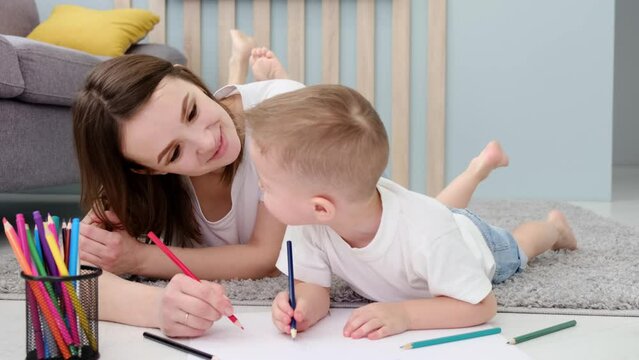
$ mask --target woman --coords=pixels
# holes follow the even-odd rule
[[[108,273],[100,281],[100,319],[150,327],[158,327],[171,336],[198,336],[223,314],[231,313],[232,308],[221,287],[214,284],[200,284],[180,275],[180,271],[156,247],[139,242],[132,234],[138,236],[150,230],[160,233],[178,257],[188,265],[195,274],[204,279],[259,278],[272,274],[285,227],[269,215],[260,203],[256,173],[243,150],[243,125],[233,120],[235,114],[267,97],[302,87],[299,83],[288,80],[277,80],[223,88],[215,99],[201,81],[186,68],[147,56],[125,56],[101,63],[90,75],[73,108],[74,130],[82,180],[82,204],[92,209],[81,228],[82,260],[98,265],[115,274],[132,273],[150,277],[172,279],[165,290],[123,280]]]

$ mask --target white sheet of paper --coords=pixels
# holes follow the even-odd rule
[[[331,313],[312,328],[299,334],[294,341],[289,335],[278,332],[272,323],[270,311],[240,313],[236,314],[246,329],[242,331],[226,319],[220,319],[205,336],[189,341],[189,346],[211,353],[223,360],[268,359],[323,359],[352,359],[356,360],[373,359],[430,359],[460,359],[489,358],[493,360],[505,359],[512,360],[530,358],[515,346],[506,344],[507,339],[501,334],[410,350],[404,350],[399,347],[411,342],[485,329],[493,326],[487,325],[461,329],[410,331],[397,335],[374,341],[366,339],[353,340],[342,336],[342,329],[353,309],[331,309]],[[189,356],[194,360],[200,358]]]

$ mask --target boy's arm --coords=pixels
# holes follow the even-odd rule
[[[495,316],[497,306],[496,299],[492,290],[483,300],[476,304],[472,304],[452,298],[442,296],[429,299],[412,300],[403,302],[410,321],[409,330],[440,328],[456,328],[473,326],[485,323]]]
[[[496,300],[492,290],[483,300],[476,304],[472,304],[452,298],[443,296],[433,298],[412,300],[394,303],[374,303],[355,310],[344,327],[344,336],[356,338],[368,337],[370,339],[377,339],[410,330],[416,330],[442,328],[451,328],[475,326],[486,322],[496,315]]]
[[[306,328],[310,327],[327,315],[330,307],[330,288],[328,288],[317,285],[296,280],[295,290],[296,294],[296,305],[295,316],[298,324],[307,325],[298,330],[302,331]]]

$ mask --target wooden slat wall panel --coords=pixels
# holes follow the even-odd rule
[[[323,0],[322,5],[322,83],[336,84],[339,83],[339,57],[340,35],[340,0]]]
[[[428,34],[427,71],[428,81],[427,90],[428,94],[427,101],[427,116],[426,120],[427,126],[427,195],[436,196],[444,187],[445,177],[445,119],[446,51],[446,28],[447,24],[446,15],[447,0],[429,0],[428,9]]]
[[[114,0],[114,7],[117,8],[130,8],[131,6],[131,1],[133,0]]]
[[[157,15],[160,19],[159,23],[155,25],[153,29],[149,34],[149,42],[154,43],[166,44],[166,0],[148,0],[148,10]]]
[[[220,82],[217,86],[222,86],[226,84],[229,74],[228,69],[228,65],[231,49],[231,45],[229,31],[235,28],[236,24],[236,7],[235,0],[219,0],[218,5],[218,78]]]
[[[428,0],[428,15],[427,96],[426,133],[427,163],[426,186],[428,195],[436,195],[443,189],[445,180],[445,105],[446,53],[446,14],[447,0]],[[408,187],[410,176],[409,152],[410,148],[410,22],[411,0],[392,0],[392,7],[392,128],[391,151],[393,180]],[[357,89],[372,102],[375,100],[375,0],[357,0],[356,38],[357,42]],[[322,83],[339,83],[340,0],[322,0]],[[305,0],[288,0],[288,72],[291,78],[301,82],[305,81]],[[184,0],[184,50],[189,60],[189,65],[194,72],[201,74],[201,35],[200,12],[201,0]],[[228,61],[231,49],[229,30],[236,27],[236,0],[218,0],[218,77],[222,86],[228,77]],[[271,47],[271,0],[253,0],[253,14],[254,36],[258,45]],[[150,10],[160,16],[161,21],[150,34],[150,42],[166,43],[166,0],[148,0]],[[116,8],[126,8],[131,6],[131,0],[113,0]]]
[[[300,82],[304,82],[305,74],[305,4],[304,0],[289,0],[287,6],[288,4],[288,73],[290,78]]]
[[[392,176],[393,180],[404,186],[408,187],[410,176],[409,168],[410,134],[410,48],[410,0],[394,0],[392,6],[392,118],[392,143],[391,151],[392,165]]]
[[[195,74],[200,75],[201,73],[201,0],[184,0],[183,6],[184,8],[183,14],[184,18],[183,27],[184,25],[184,51],[188,60],[187,65]]]
[[[254,0],[253,7],[253,14],[254,36],[257,46],[262,46],[270,48],[271,21],[270,20],[271,4],[270,0]]]
[[[357,4],[357,85],[358,91],[364,95],[371,103],[374,103],[375,97],[375,83],[374,78],[375,72],[375,54],[374,50],[375,36],[375,4],[374,0],[359,0]]]

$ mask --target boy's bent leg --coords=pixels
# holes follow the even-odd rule
[[[254,79],[258,81],[276,79],[289,79],[288,74],[279,60],[271,50],[264,47],[260,47],[252,49],[249,61],[253,74]]]
[[[478,156],[471,160],[466,170],[458,176],[447,186],[441,192],[436,198],[446,206],[454,208],[466,208],[471,198],[477,187],[491,172],[497,168],[507,166],[509,162],[508,156],[503,150],[497,141],[490,141]]]
[[[556,250],[561,249],[573,250],[577,248],[577,244],[576,239],[564,215],[556,209],[549,213],[546,221],[528,222],[521,225],[513,231],[513,235],[519,246],[524,252],[530,260],[536,256],[541,254],[550,249]]]
[[[231,45],[231,55],[229,59],[229,71],[227,84],[242,84],[246,82],[251,51],[255,46],[255,40],[251,37],[235,29],[230,29]]]

